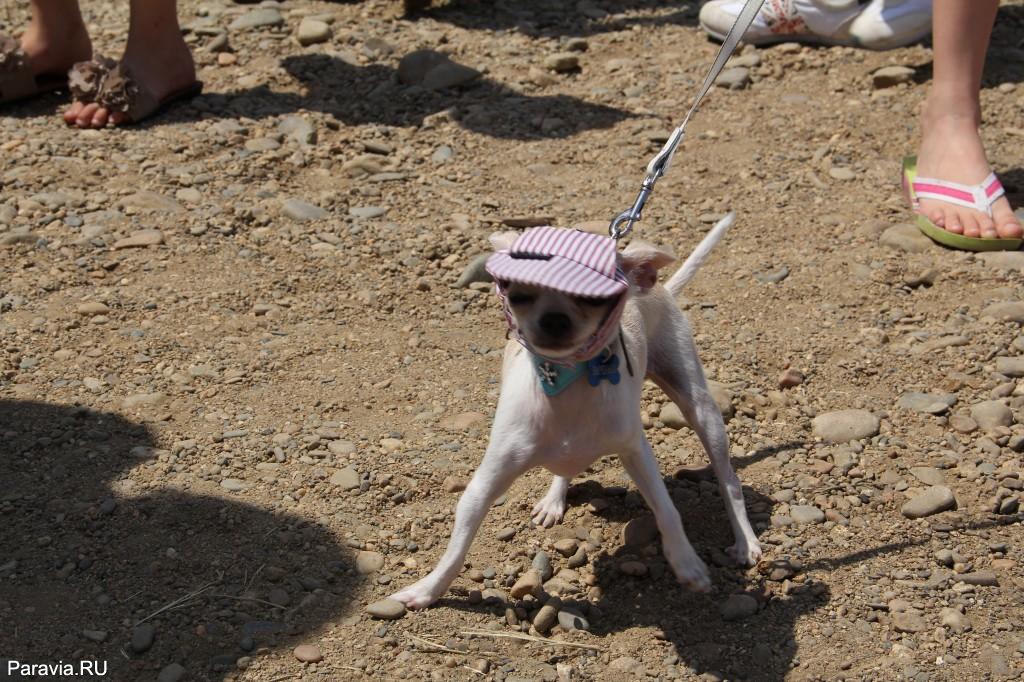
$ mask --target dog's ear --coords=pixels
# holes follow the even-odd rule
[[[495,251],[499,251],[508,250],[512,244],[518,237],[520,233],[513,231],[506,231],[504,232],[497,232],[490,235],[489,240]]]
[[[622,268],[632,282],[643,289],[649,289],[654,286],[657,281],[657,270],[675,261],[675,256],[667,251],[645,242],[639,241],[634,241],[627,246],[622,255]]]

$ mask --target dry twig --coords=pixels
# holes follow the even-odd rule
[[[495,632],[480,630],[468,630],[459,633],[463,635],[516,639],[541,643],[551,646],[566,646],[604,652],[603,648],[597,646],[572,642],[558,640],[533,636],[522,633]]]

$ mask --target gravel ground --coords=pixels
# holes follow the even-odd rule
[[[184,0],[180,8],[207,92],[151,123],[125,130],[78,131],[60,124],[58,96],[5,108],[0,116],[0,626],[0,657],[32,663],[105,659],[111,680],[829,680],[1007,680],[1024,672],[1020,501],[1024,418],[1024,253],[976,255],[939,249],[913,229],[898,185],[899,159],[915,148],[916,112],[930,82],[930,49],[920,46],[884,53],[794,46],[744,50],[700,112],[670,174],[659,185],[637,234],[684,255],[726,209],[738,212],[737,225],[684,295],[705,368],[715,383],[766,561],[749,571],[730,565],[722,550],[733,541],[698,441],[653,386],[645,390],[644,422],[694,545],[713,568],[714,593],[689,595],[673,583],[643,501],[614,459],[601,460],[572,487],[567,518],[552,530],[530,527],[527,514],[550,480],[541,470],[528,473],[492,510],[452,591],[435,608],[405,615],[365,609],[427,572],[444,547],[458,494],[480,457],[497,395],[505,323],[473,260],[502,226],[604,222],[632,201],[645,164],[686,108],[716,48],[698,32],[696,3],[587,0],[563,8],[538,0],[447,3],[408,20],[396,2],[239,4]],[[1017,206],[1024,200],[1021,142],[1024,132],[1024,4],[1002,7],[982,96],[986,148]],[[100,51],[117,55],[124,38],[127,3],[89,3],[86,16]],[[514,599],[509,588],[533,565],[547,578],[539,595]],[[0,31],[22,25],[27,8],[8,4]]]

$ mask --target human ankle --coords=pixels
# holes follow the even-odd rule
[[[929,94],[922,109],[922,124],[926,126],[930,124],[953,123],[969,125],[973,128],[980,126],[981,118],[980,106],[976,99],[957,93],[944,93],[934,88]]]

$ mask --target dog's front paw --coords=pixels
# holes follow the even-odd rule
[[[740,540],[726,550],[727,555],[739,566],[751,566],[756,565],[762,556],[762,550],[759,544],[756,540]]]
[[[674,551],[666,546],[665,551],[666,557],[679,583],[689,590],[699,592],[710,592],[712,584],[708,567],[692,548],[688,546],[680,550]]]
[[[440,597],[440,593],[436,593],[424,579],[392,595],[390,599],[398,601],[402,603],[409,609],[413,610],[427,607],[433,603]]]
[[[532,522],[537,525],[546,528],[550,527],[561,521],[564,516],[566,508],[566,503],[563,495],[553,495],[549,493],[534,506],[531,516]]]

